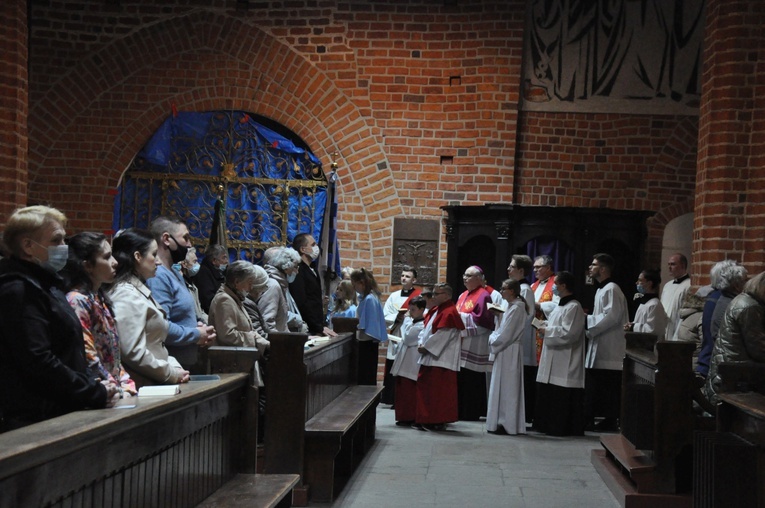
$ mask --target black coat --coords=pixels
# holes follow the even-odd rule
[[[303,320],[307,325],[311,334],[322,334],[325,324],[323,306],[323,298],[320,278],[312,270],[304,261],[299,264],[299,271],[294,281],[288,285],[290,293],[297,305]]]
[[[11,258],[0,261],[0,419],[0,431],[9,430],[81,409],[90,408],[103,408],[108,400],[105,386],[89,375],[85,356],[83,334],[79,319],[67,301],[63,291],[61,278],[36,264]]]
[[[191,279],[197,287],[201,306],[205,313],[209,313],[210,305],[215,295],[220,287],[225,281],[225,275],[219,268],[213,265],[210,258],[206,258],[202,261],[198,274]]]

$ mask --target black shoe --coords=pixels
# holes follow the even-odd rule
[[[426,424],[422,426],[425,431],[433,432],[437,432],[445,430],[445,424]]]
[[[488,433],[496,435],[509,435],[502,425],[499,425],[496,430],[493,431],[487,430]]]
[[[399,426],[410,427],[414,424],[414,421],[397,421],[396,420],[395,425]]]
[[[410,427],[416,430],[425,431],[425,429],[422,424],[414,423]]]

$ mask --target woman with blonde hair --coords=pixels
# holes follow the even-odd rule
[[[59,210],[44,206],[32,206],[16,210],[7,221],[3,238],[10,256],[0,261],[0,386],[0,433],[74,411],[89,408],[101,408],[115,403],[119,397],[118,386],[106,379],[100,380],[88,373],[80,322],[65,297],[63,279],[57,274],[67,262],[68,248],[65,242],[66,217]]]
[[[337,287],[334,296],[333,306],[330,311],[329,320],[330,326],[334,317],[356,317],[357,305],[356,292],[351,281],[349,280],[342,280]]]

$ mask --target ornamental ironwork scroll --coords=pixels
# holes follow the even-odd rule
[[[202,251],[207,244],[213,222],[215,201],[220,198],[224,201],[227,242],[231,258],[259,262],[266,248],[288,244],[297,233],[309,232],[319,239],[327,193],[327,182],[319,160],[310,152],[296,146],[289,140],[253,121],[249,113],[238,111],[201,113],[179,113],[178,117],[169,118],[136,157],[121,183],[115,208],[115,230],[133,226],[146,228],[154,217],[161,215],[176,217],[188,226],[194,245]]]

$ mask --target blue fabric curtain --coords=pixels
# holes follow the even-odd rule
[[[225,205],[226,241],[232,258],[248,259],[257,263],[264,249],[273,245],[288,245],[297,233],[308,232],[320,240],[327,201],[327,182],[319,159],[309,151],[297,146],[290,140],[253,120],[248,113],[241,111],[219,111],[215,112],[179,112],[166,120],[138,153],[119,188],[114,213],[114,231],[128,227],[147,227],[152,219],[162,214],[177,217],[187,224],[195,245],[206,245],[211,234],[216,199],[223,198]]]

